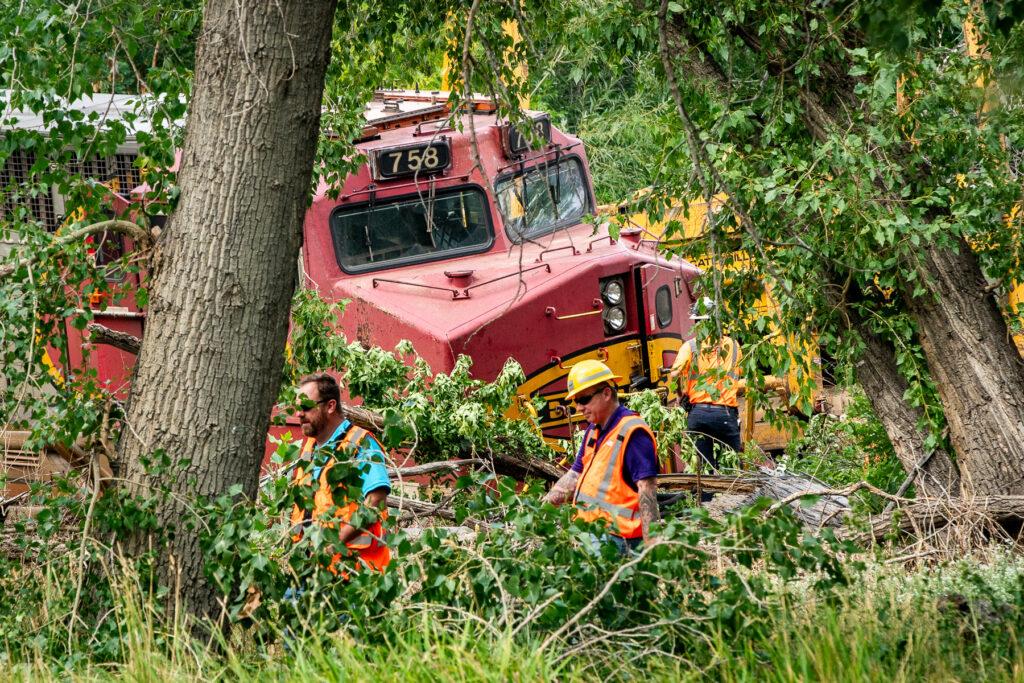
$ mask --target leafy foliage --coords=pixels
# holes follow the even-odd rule
[[[472,360],[460,355],[451,372],[435,374],[408,342],[400,342],[393,352],[348,341],[337,327],[345,304],[328,302],[310,290],[297,292],[293,305],[293,326],[290,338],[291,356],[287,368],[290,384],[285,387],[284,402],[289,404],[288,393],[301,376],[325,368],[338,368],[341,372],[341,383],[350,396],[360,398],[365,406],[385,415],[385,427],[381,435],[385,446],[396,448],[412,443],[411,457],[428,460],[480,453],[500,449],[541,455],[553,453],[543,440],[536,424],[529,420],[508,419],[504,415],[518,402],[517,389],[526,379],[519,364],[510,359],[493,382],[488,383],[471,377]]]

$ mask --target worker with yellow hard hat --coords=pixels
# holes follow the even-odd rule
[[[639,415],[619,404],[616,383],[619,379],[607,365],[597,360],[583,360],[572,366],[568,376],[566,398],[572,401],[588,423],[579,452],[572,467],[549,491],[544,500],[558,506],[569,501],[577,507],[577,518],[589,521],[604,520],[609,524],[607,538],[624,554],[636,549],[649,534],[652,524],[660,519],[656,495],[656,477],[659,471],[654,433]]]
[[[742,451],[738,418],[738,392],[742,385],[740,360],[742,353],[739,343],[723,334],[717,342],[709,339],[700,342],[694,337],[683,344],[670,372],[671,381],[678,381],[679,394],[688,413],[687,424],[689,431],[697,435],[696,446],[704,462],[713,470],[719,468],[716,447]],[[715,302],[707,297],[695,304],[691,314],[691,320],[709,320]]]

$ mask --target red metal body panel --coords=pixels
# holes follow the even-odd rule
[[[123,399],[127,397],[130,379],[136,359],[136,355],[105,344],[91,344],[89,331],[75,329],[68,320],[64,324],[67,334],[68,358],[60,363],[61,355],[53,340],[46,346],[46,352],[56,371],[64,374],[70,368],[77,372],[93,369],[99,381],[117,397]],[[82,306],[92,308],[94,322],[115,331],[126,333],[139,338],[143,336],[145,315],[135,300],[135,292],[139,286],[139,274],[135,272],[111,272],[107,278],[118,295],[114,300],[82,298]],[[130,204],[119,195],[113,193],[109,194],[111,215],[124,216]],[[105,237],[125,253],[130,253],[134,247],[133,241],[117,233],[110,233]],[[81,295],[76,291],[70,294],[77,297]],[[84,362],[88,351],[88,363]]]

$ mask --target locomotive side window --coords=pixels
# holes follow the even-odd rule
[[[493,240],[485,197],[479,190],[465,189],[457,192],[441,193],[433,197],[424,194],[373,205],[368,204],[336,211],[331,218],[331,231],[338,263],[345,272],[359,272],[481,251],[489,247]]]
[[[589,210],[589,196],[581,163],[577,159],[569,157],[556,164],[552,162],[529,169],[523,173],[499,179],[495,187],[498,205],[509,237],[517,241],[526,238],[533,238],[550,233],[559,228],[578,223]]]
[[[672,322],[673,314],[671,299],[671,293],[668,285],[663,285],[657,290],[655,298],[655,305],[658,323],[661,328],[665,328]]]

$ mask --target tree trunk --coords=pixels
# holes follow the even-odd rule
[[[908,475],[914,473],[923,461],[914,483],[918,492],[929,497],[941,497],[959,494],[960,482],[957,467],[946,452],[938,451],[926,460],[925,436],[919,427],[922,417],[921,409],[911,407],[904,399],[909,385],[898,369],[894,352],[890,343],[870,330],[856,309],[849,306],[837,294],[832,297],[834,306],[842,306],[852,328],[859,331],[865,346],[864,356],[855,367],[856,377],[872,406],[873,411],[882,423],[898,458]]]
[[[893,351],[890,345],[878,336],[862,328],[862,335],[866,347],[864,358],[859,361],[856,368],[856,377],[869,400],[875,413],[883,424],[897,456],[907,474],[913,473],[928,454],[924,445],[924,435],[918,425],[921,417],[921,410],[908,405],[904,398],[908,385],[898,369]],[[959,494],[960,480],[956,466],[945,451],[939,450],[920,467],[920,472],[913,483],[920,494],[930,497],[940,497]]]
[[[952,444],[958,456],[964,495],[1024,495],[1024,369],[1003,316],[993,296],[988,291],[975,255],[962,240],[958,251],[930,248],[924,255],[925,280],[930,290],[927,296],[907,299],[907,305],[918,323],[921,342],[932,375],[936,382],[945,410]]]
[[[159,546],[158,577],[173,590],[186,610],[199,617],[218,617],[215,589],[206,579],[191,507],[198,497],[218,497],[237,484],[248,496],[254,496],[271,410],[282,376],[283,355],[303,219],[319,129],[321,103],[335,4],[334,0],[296,0],[269,4],[252,0],[208,0],[196,55],[196,70],[178,181],[182,197],[160,241],[145,335],[138,361],[119,449],[131,493],[144,496],[161,491],[154,510],[167,544]],[[162,450],[170,465],[159,472],[147,468],[148,456]],[[140,534],[129,541],[129,552],[147,548],[151,539]]]

